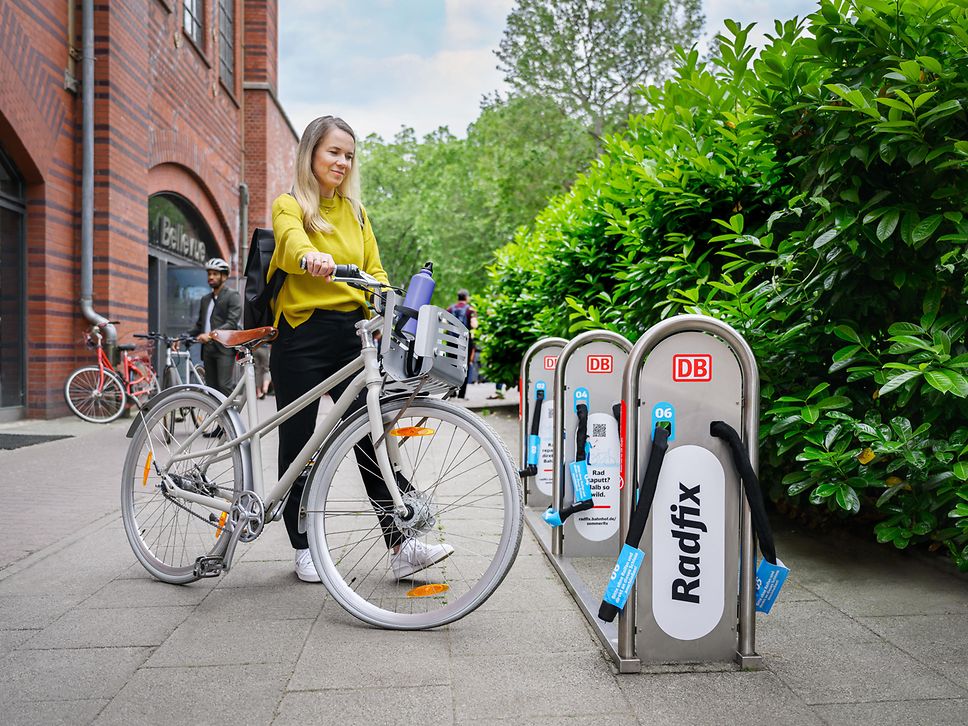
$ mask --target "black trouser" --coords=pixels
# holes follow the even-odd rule
[[[231,349],[227,349],[213,341],[204,344],[202,350],[202,361],[204,366],[206,385],[226,395],[230,394],[233,388],[233,377],[235,362],[235,353]]]
[[[271,348],[270,367],[278,410],[295,400],[357,357],[360,351],[360,343],[354,324],[363,318],[362,310],[347,312],[316,310],[309,320],[293,329],[283,317],[280,321],[279,334]],[[366,436],[354,449],[365,488],[377,515],[388,549],[404,540],[393,524],[391,496],[379,471],[370,437]],[[278,476],[282,476],[310,438],[315,428],[319,403],[317,399],[279,426]],[[303,486],[301,478],[293,485],[283,515],[293,549],[307,549],[308,545],[307,534],[298,532],[299,509]],[[346,390],[352,378],[332,388],[330,394],[335,401]],[[348,410],[346,416],[365,405],[366,388]]]

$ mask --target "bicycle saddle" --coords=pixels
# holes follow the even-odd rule
[[[266,326],[244,330],[214,330],[209,334],[212,339],[228,347],[247,347],[253,350],[266,343],[270,342],[278,336],[278,330],[271,326]]]

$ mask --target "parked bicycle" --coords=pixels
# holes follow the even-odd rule
[[[301,503],[301,525],[307,531],[313,562],[327,591],[352,615],[372,625],[399,630],[438,627],[469,614],[492,594],[510,569],[520,544],[523,514],[520,485],[507,447],[482,419],[460,406],[427,395],[457,388],[466,376],[468,333],[458,320],[439,307],[427,305],[420,309],[415,338],[397,326],[400,292],[351,266],[339,265],[333,279],[371,292],[373,316],[357,324],[362,351],[354,361],[266,420],[259,423],[252,350],[277,336],[274,328],[213,332],[214,339],[237,350],[245,373],[229,396],[190,384],[168,389],[150,401],[127,433],[131,439],[123,470],[122,513],[126,535],[138,559],[156,579],[180,584],[229,571],[238,543],[256,540],[266,523],[279,519],[293,483],[302,475],[308,477]],[[284,420],[347,379],[352,380],[292,464],[266,494],[264,489],[261,440]],[[385,534],[388,526],[405,541],[450,545],[455,551],[440,562],[400,580],[393,576]],[[362,473],[382,478],[391,499],[383,503],[368,496]],[[185,416],[173,427],[174,411],[195,410],[200,424]],[[351,414],[345,413],[365,388],[367,405]],[[247,411],[248,431],[237,409],[241,402]]]
[[[150,353],[132,344],[117,345],[121,359],[117,370],[112,364],[103,346],[103,328],[110,323],[95,324],[85,336],[87,346],[96,351],[97,364],[80,367],[71,373],[65,382],[64,391],[66,402],[71,411],[83,420],[94,423],[107,423],[120,417],[129,403],[140,406],[160,389],[156,375],[150,360]]]
[[[193,363],[190,353],[190,347],[197,342],[193,336],[186,334],[182,334],[174,337],[155,332],[150,332],[146,334],[135,334],[134,337],[151,340],[165,347],[165,360],[160,381],[162,389],[187,383],[205,385],[204,368],[201,364]]]

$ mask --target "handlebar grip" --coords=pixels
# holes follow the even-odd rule
[[[333,272],[334,277],[349,278],[356,278],[360,277],[360,271],[358,266],[352,264],[338,265],[335,266],[334,274]]]
[[[133,337],[137,338],[146,339],[150,339],[154,337],[153,335],[149,333],[150,334],[133,334]]]

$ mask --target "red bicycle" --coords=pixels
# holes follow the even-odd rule
[[[68,376],[64,389],[66,402],[73,413],[83,420],[94,423],[107,423],[121,416],[129,402],[139,406],[145,401],[160,390],[157,377],[150,361],[150,353],[132,344],[117,345],[121,355],[119,369],[115,368],[104,350],[102,330],[106,323],[93,326],[90,332],[85,334],[87,347],[96,350],[97,364],[80,367]]]

